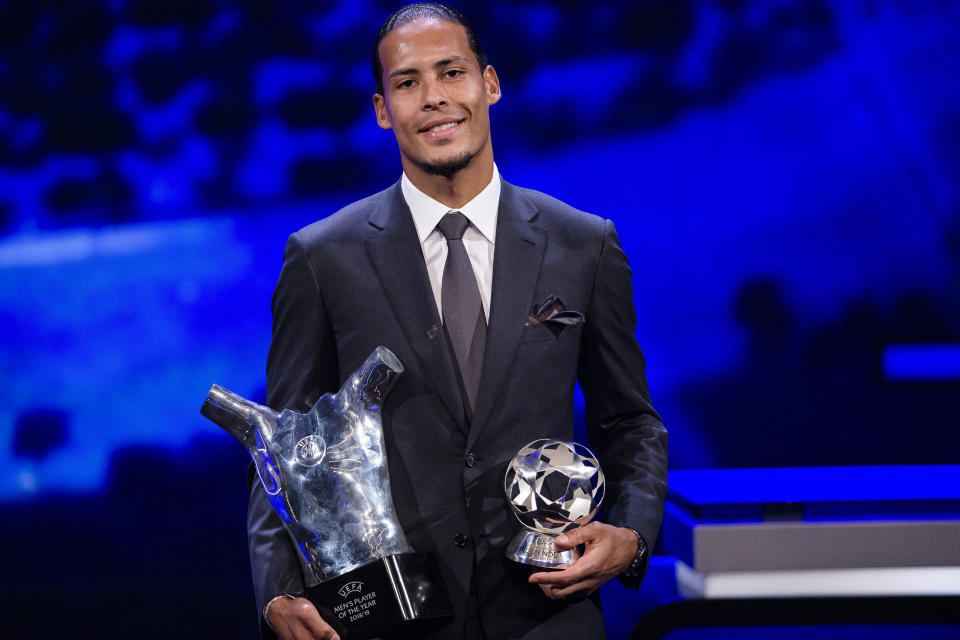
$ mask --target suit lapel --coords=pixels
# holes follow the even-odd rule
[[[516,353],[533,297],[546,244],[544,230],[533,222],[538,210],[514,187],[503,181],[498,215],[491,302],[484,362],[480,388],[468,439],[468,449],[473,446],[506,382],[506,378]]]
[[[387,196],[370,216],[371,234],[367,239],[368,252],[391,305],[410,344],[419,359],[423,371],[432,382],[440,398],[461,430],[466,434],[467,430],[462,401],[453,362],[435,302],[412,217],[397,182],[388,192]]]

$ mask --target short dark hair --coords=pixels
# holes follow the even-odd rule
[[[485,69],[488,64],[477,34],[468,20],[461,12],[442,4],[433,2],[416,2],[399,8],[387,17],[380,27],[373,42],[372,57],[372,68],[378,94],[384,94],[384,89],[382,76],[383,68],[379,53],[379,46],[381,42],[389,33],[398,28],[412,22],[423,19],[438,19],[458,24],[464,28],[470,48],[475,56],[481,71]]]

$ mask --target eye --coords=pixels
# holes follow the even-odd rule
[[[414,83],[414,79],[406,79],[396,84],[394,88],[401,89],[405,89],[413,87]]]
[[[444,72],[444,76],[448,78],[456,78],[463,75],[464,71],[460,69],[449,69]]]

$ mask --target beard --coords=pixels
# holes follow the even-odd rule
[[[450,158],[439,160],[432,162],[418,163],[423,170],[432,175],[441,176],[448,179],[458,172],[467,167],[474,157],[473,153],[468,151],[464,151],[459,154]]]

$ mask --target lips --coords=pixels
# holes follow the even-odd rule
[[[435,120],[426,124],[419,129],[419,132],[423,133],[434,129],[443,128],[447,128],[451,125],[456,125],[463,121],[463,119],[451,118],[445,118],[441,119]]]
[[[423,134],[430,138],[442,138],[451,135],[457,131],[464,119],[445,119],[432,122],[419,129],[418,133]]]
[[[450,122],[448,123],[440,124],[430,128],[425,131],[428,132],[441,131],[448,129],[452,127],[457,126],[458,123],[454,122]]]

